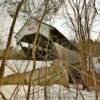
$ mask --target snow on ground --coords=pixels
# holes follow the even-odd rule
[[[72,84],[70,89],[67,89],[59,85],[55,85],[57,84],[50,86],[47,87],[47,96],[49,99],[47,100],[75,100],[76,94],[76,90]],[[9,60],[8,65],[11,67],[16,71],[21,68],[21,72],[24,72],[22,71],[26,68],[25,67],[29,61],[17,61],[17,62],[13,60],[11,61],[10,62]],[[8,100],[9,100],[16,86],[12,86],[8,85],[10,86],[2,86],[0,87],[0,91],[3,92],[7,99]],[[34,100],[44,100],[44,87],[36,86],[34,88],[35,95],[34,96]],[[81,90],[82,93],[85,100],[95,100],[95,95],[94,91],[91,91],[89,92],[85,90]],[[16,97],[16,99],[14,99],[14,96],[12,100],[25,100],[25,93],[23,87],[23,86],[19,86],[20,88],[20,89]],[[97,58],[96,58],[92,61],[94,61],[95,69],[99,69],[100,65],[97,61]],[[13,72],[6,66],[5,74],[6,72],[5,76],[11,74],[15,72]],[[37,62],[37,68],[39,68],[45,66],[46,63],[44,62]],[[28,66],[28,67],[27,71],[31,70],[32,66],[32,62],[30,62]],[[76,100],[83,100],[81,94],[80,96],[80,92],[78,92],[79,96],[78,94],[78,99]],[[25,88],[26,94],[27,92],[27,86],[24,86]],[[50,63],[49,61],[48,66],[50,66],[51,61]],[[97,100],[100,100],[100,96],[99,94],[99,99]],[[18,67],[16,70],[16,66]],[[33,92],[30,93],[33,94]],[[2,100],[1,97],[0,100]],[[30,100],[32,100],[31,98]]]
[[[75,100],[76,96],[76,88],[75,90],[71,84],[72,88],[68,89],[61,87],[63,86],[57,85],[55,83],[55,85],[47,87],[47,94],[48,100]],[[83,99],[79,92],[78,93],[78,99],[76,100],[83,100],[84,97],[84,100],[95,100],[95,93],[93,91],[89,92],[85,90],[81,90],[82,95],[83,93]],[[34,99],[35,100],[44,100],[44,89],[43,87],[35,86],[34,89],[34,94],[35,92]],[[2,91],[8,100],[10,99],[12,92],[13,94],[14,88],[17,86],[2,86],[0,90]],[[18,92],[16,97],[15,98],[17,99],[14,99],[14,97],[11,99],[14,100],[25,100],[25,93],[23,87],[24,86],[20,86],[20,91]],[[25,90],[27,90],[27,88],[25,85]],[[99,94],[99,99],[97,100],[100,100],[100,96]],[[31,98],[30,100],[32,100],[32,95]],[[33,94],[32,90],[31,93],[32,94]],[[2,100],[1,97],[0,100]]]
[[[100,59],[100,57],[94,57],[93,60],[94,67],[97,73],[100,73],[100,62],[97,60]]]

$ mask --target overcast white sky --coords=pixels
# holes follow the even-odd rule
[[[11,25],[12,19],[5,10],[4,12],[2,7],[1,9],[0,7],[0,37],[2,37],[2,40],[5,41],[7,40],[7,35],[9,32],[10,27]],[[55,19],[53,26],[54,26],[60,31],[69,39],[73,39],[73,33],[71,32],[70,31],[67,26],[64,25],[65,20],[62,18],[62,11],[61,9],[58,13],[58,15]],[[97,32],[93,32],[92,34],[92,38],[95,39],[97,38],[100,33],[96,33],[99,32],[100,30],[100,25],[97,21],[96,25],[97,24],[94,30],[92,31],[97,31]],[[17,32],[22,26],[22,24],[20,23],[24,22],[20,19],[18,19],[16,26],[14,31]],[[14,42],[11,44],[15,43],[15,40],[14,38],[13,40]],[[100,0],[98,0],[99,1],[100,3]]]
[[[7,40],[7,36],[9,35],[6,35],[10,32],[9,31],[12,21],[12,19],[5,10],[5,13],[4,10],[2,14],[2,8],[0,8],[0,37],[4,37],[0,39],[4,40],[2,41],[6,41]],[[55,27],[65,35],[66,35],[67,38],[70,38],[71,36],[71,34],[68,34],[68,30],[66,30],[63,24],[64,23],[64,19],[61,19],[61,16],[57,16],[55,19],[53,26]],[[22,26],[23,21],[20,19],[18,19],[16,24],[14,32],[18,32],[18,31]],[[15,41],[15,39],[12,40]]]

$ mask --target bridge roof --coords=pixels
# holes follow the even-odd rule
[[[50,25],[43,22],[42,21],[41,27],[39,33],[40,34],[42,35],[40,36],[47,38],[47,41],[50,36],[53,41],[54,42],[59,44],[66,48],[69,48],[67,49],[78,51],[78,50],[65,36],[59,31],[54,27]],[[33,40],[31,36],[33,35],[34,36],[37,32],[38,26],[40,21],[32,17],[30,18],[29,18],[22,28],[20,30],[16,35],[15,38],[16,38],[16,42],[18,43],[22,41],[28,43],[32,43],[34,41],[34,37],[33,36]]]

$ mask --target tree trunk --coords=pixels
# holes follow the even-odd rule
[[[8,39],[5,51],[2,62],[1,61],[0,73],[0,77],[1,79],[4,75],[5,66],[6,60],[8,53],[9,48],[10,46],[13,34],[15,25],[18,15],[23,3],[24,3],[24,0],[22,0],[18,6],[13,20],[10,30]]]

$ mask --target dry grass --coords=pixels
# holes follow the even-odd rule
[[[47,68],[43,67],[45,68],[41,68],[35,69],[32,79],[32,83],[33,85],[37,85],[44,86],[46,84],[47,85],[51,85],[56,84],[63,85],[65,88],[68,84],[68,82],[67,82],[65,77],[60,67],[55,65],[52,65],[52,67]],[[29,83],[29,77],[31,72],[24,72],[26,73],[21,73],[10,75],[2,79],[0,84],[3,85],[17,85],[15,84],[24,85],[28,85]],[[45,78],[45,70],[46,72],[46,81]]]
[[[26,59],[26,57],[22,50],[18,51],[16,48],[10,47],[8,51],[7,59],[12,60],[17,60]],[[0,53],[0,59],[2,59],[5,52],[5,50],[1,50]]]

